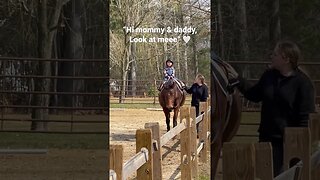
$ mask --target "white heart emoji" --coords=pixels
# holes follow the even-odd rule
[[[185,43],[188,43],[189,39],[190,41],[190,36],[183,36],[183,41],[184,39]]]

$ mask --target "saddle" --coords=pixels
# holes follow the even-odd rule
[[[213,54],[212,61],[212,69],[214,77],[217,80],[220,87],[224,92],[227,97],[227,94],[231,94],[234,92],[234,88],[239,84],[239,80],[236,78],[238,75],[236,71],[227,63],[220,59],[216,54],[212,53]],[[221,64],[222,68],[220,66]]]
[[[173,79],[177,84],[180,90],[183,90],[184,88],[184,83],[180,80],[176,78],[173,78]]]
[[[185,86],[185,84],[180,80],[176,78],[171,77],[170,79],[173,79],[177,84],[180,91],[183,91]],[[161,84],[159,88],[157,89],[160,91],[162,91],[163,87],[163,84],[167,82],[168,80],[162,83]]]

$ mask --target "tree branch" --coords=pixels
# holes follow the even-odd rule
[[[53,30],[56,29],[56,28],[58,24],[60,15],[61,15],[61,11],[63,6],[71,0],[59,0],[56,2],[56,6],[53,14],[50,18],[49,27],[50,31],[51,30],[50,32],[51,34]]]

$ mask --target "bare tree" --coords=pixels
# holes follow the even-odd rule
[[[38,0],[38,58],[50,59],[52,55],[52,51],[53,39],[56,32],[59,19],[63,5],[67,3],[70,0],[57,0],[53,12],[49,14],[48,5],[48,0]],[[48,119],[48,109],[43,109],[49,106],[49,102],[50,96],[47,94],[37,94],[32,101],[32,105],[36,106],[40,106],[43,108],[37,108],[37,107],[32,110],[32,118],[33,120],[31,124],[31,130],[48,130],[47,122],[43,121]],[[36,64],[36,71],[38,75],[45,76],[51,76],[51,62],[47,61],[42,61]],[[43,78],[35,83],[35,91],[50,92],[51,81],[49,78]]]
[[[280,39],[281,34],[280,17],[279,12],[280,14],[279,8],[280,10],[279,0],[273,0],[268,3],[270,3],[269,8],[270,6],[270,19],[269,30],[270,48],[273,48],[278,40]]]
[[[136,28],[140,26],[144,21],[145,18],[149,12],[148,4],[152,1],[148,0],[143,0],[139,1],[129,0],[122,1],[118,0],[113,0],[115,1],[111,1],[111,6],[116,9],[117,13],[115,15],[119,16],[120,18],[120,23],[122,27],[131,27]],[[127,86],[126,82],[128,78],[128,74],[129,70],[132,65],[132,63],[135,59],[136,58],[132,59],[132,51],[131,44],[129,38],[132,34],[131,32],[127,32],[125,28],[122,29],[124,49],[120,49],[118,50],[123,51],[121,61],[121,74],[122,78],[121,94],[119,97],[119,102],[123,104]]]
[[[225,52],[224,42],[223,25],[223,21],[221,7],[221,0],[217,0],[217,8],[218,24],[217,24],[219,36],[218,39],[219,37],[219,50],[220,50],[219,54],[222,59],[225,59],[225,54],[224,56]]]
[[[130,7],[126,13],[129,14],[134,8],[139,7],[141,13],[144,8],[149,8],[145,16],[131,16],[131,20],[126,22],[141,22],[138,27],[151,27],[164,28],[171,27],[172,29],[178,27],[192,26],[197,28],[198,34],[194,35],[190,35],[192,39],[187,45],[182,39],[183,33],[170,33],[166,32],[162,34],[143,33],[143,36],[147,37],[174,38],[179,38],[177,42],[136,43],[134,48],[128,48],[133,46],[123,40],[130,36],[134,37],[139,35],[131,33],[124,34],[122,27],[125,26],[123,20],[125,16],[121,16],[119,8],[121,6],[114,1],[111,4],[111,11],[112,27],[110,33],[111,38],[110,49],[110,56],[112,76],[122,79],[132,78],[134,83],[133,74],[136,69],[136,74],[137,79],[150,80],[156,79],[160,80],[163,76],[163,68],[165,60],[169,58],[173,59],[176,71],[176,77],[183,80],[187,80],[194,76],[193,69],[197,72],[197,67],[199,63],[198,55],[202,49],[209,49],[208,41],[210,22],[209,24],[210,6],[199,0],[170,1],[162,0],[160,1],[152,1],[144,4],[144,7],[140,6],[140,1],[133,5],[129,3],[125,5]],[[206,68],[202,68],[201,71],[210,71]],[[126,67],[128,67],[128,71],[125,75]],[[132,86],[132,90],[134,90],[134,84]]]
[[[63,55],[62,53],[62,58],[67,59],[82,59],[84,55],[83,38],[83,26],[85,18],[86,12],[85,14],[84,1],[82,0],[71,0],[64,8],[64,16],[63,20],[65,24],[64,33],[61,33],[62,39],[61,44]],[[83,74],[83,62],[61,62],[59,75],[64,76],[78,76]],[[59,82],[59,91],[66,92],[76,92],[83,91],[84,87],[84,80],[60,79]],[[68,106],[82,106],[82,97],[65,95],[66,96],[62,96],[63,105]]]
[[[249,52],[248,41],[247,25],[246,6],[246,0],[237,0],[235,4],[236,14],[237,14],[235,18],[236,18],[236,24],[235,22],[236,28],[237,43],[236,47],[238,47],[237,51],[238,53],[238,58],[236,59],[244,60],[248,59]],[[242,67],[241,71],[243,77],[247,77],[247,73],[248,73],[247,67]]]

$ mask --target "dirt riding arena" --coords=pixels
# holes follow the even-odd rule
[[[135,134],[137,129],[143,129],[145,123],[152,122],[159,122],[160,128],[160,132],[161,136],[166,133],[166,128],[165,117],[162,111],[154,111],[143,109],[114,109],[110,108],[110,144],[119,144],[123,145],[124,151],[124,163],[129,159],[136,154],[135,139]],[[180,158],[180,146],[179,137],[162,147],[162,157],[163,179],[180,179],[180,171],[179,166],[181,161]],[[210,167],[209,163],[205,164],[199,164],[199,174],[204,177],[209,177]],[[172,120],[169,125],[172,127]],[[179,116],[178,121],[179,123]]]
[[[92,179],[97,180],[101,180],[106,179],[106,154],[107,154],[105,150],[84,150],[76,149],[72,150],[50,149],[47,154],[31,155],[27,154],[15,155],[0,155],[0,179],[3,180],[22,180],[20,179],[29,180],[58,180],[56,179],[85,180]]]

